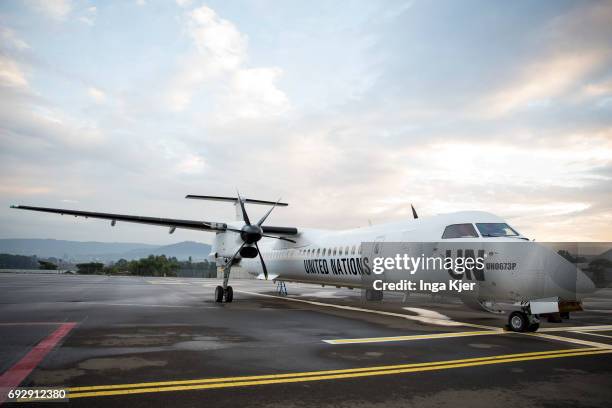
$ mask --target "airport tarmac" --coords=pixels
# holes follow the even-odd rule
[[[69,389],[71,405],[93,407],[129,406],[136,407],[267,406],[271,407],[332,406],[345,407],[380,406],[457,407],[532,406],[605,407],[612,402],[612,291],[606,290],[584,304],[588,311],[574,314],[561,324],[543,322],[537,334],[518,334],[501,331],[507,317],[467,309],[457,300],[419,296],[386,295],[384,302],[362,302],[360,291],[287,283],[288,296],[279,296],[272,281],[234,280],[234,303],[217,305],[212,299],[217,280],[171,278],[0,274],[0,386],[61,387]]]

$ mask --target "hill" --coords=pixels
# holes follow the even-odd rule
[[[180,260],[186,260],[191,256],[194,261],[204,259],[210,251],[210,245],[192,241],[187,241],[163,246],[139,243],[98,242],[90,241],[85,242],[49,239],[0,239],[0,253],[30,256],[35,255],[40,258],[48,258],[53,257],[76,262],[97,260],[104,261],[115,261],[122,258],[128,260],[137,259],[151,255],[165,255],[169,257],[175,257]]]

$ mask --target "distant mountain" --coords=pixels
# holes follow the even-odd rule
[[[202,260],[210,253],[211,247],[210,245],[192,241],[184,241],[179,243],[158,247],[152,250],[150,249],[135,249],[125,253],[123,258],[128,259],[141,258],[150,255],[165,255],[168,257],[175,257],[180,260],[186,260],[191,256],[193,260]]]
[[[191,256],[194,261],[205,259],[211,249],[211,245],[190,241],[186,241],[175,244],[163,246],[139,243],[114,243],[90,241],[86,242],[48,239],[0,239],[0,253],[31,256],[35,255],[41,258],[53,257],[73,261],[88,261],[92,260],[113,261],[123,258],[128,260],[142,258],[151,254],[158,255],[174,256],[180,260],[186,260]]]
[[[610,261],[612,261],[612,249],[611,249],[607,251],[598,256],[597,258],[604,258]]]

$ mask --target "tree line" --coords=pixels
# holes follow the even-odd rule
[[[122,259],[110,265],[105,265],[99,262],[80,263],[76,265],[78,274],[85,274],[89,275],[94,274],[119,275],[170,277],[178,276],[178,271],[185,271],[198,272],[198,275],[204,277],[211,277],[216,276],[216,265],[207,261],[199,262],[185,261],[178,261],[176,257],[172,257],[149,255],[148,257],[129,261]]]

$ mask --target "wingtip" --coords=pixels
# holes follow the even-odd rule
[[[17,209],[15,208],[19,208],[19,206],[17,205],[10,205],[10,208]]]

